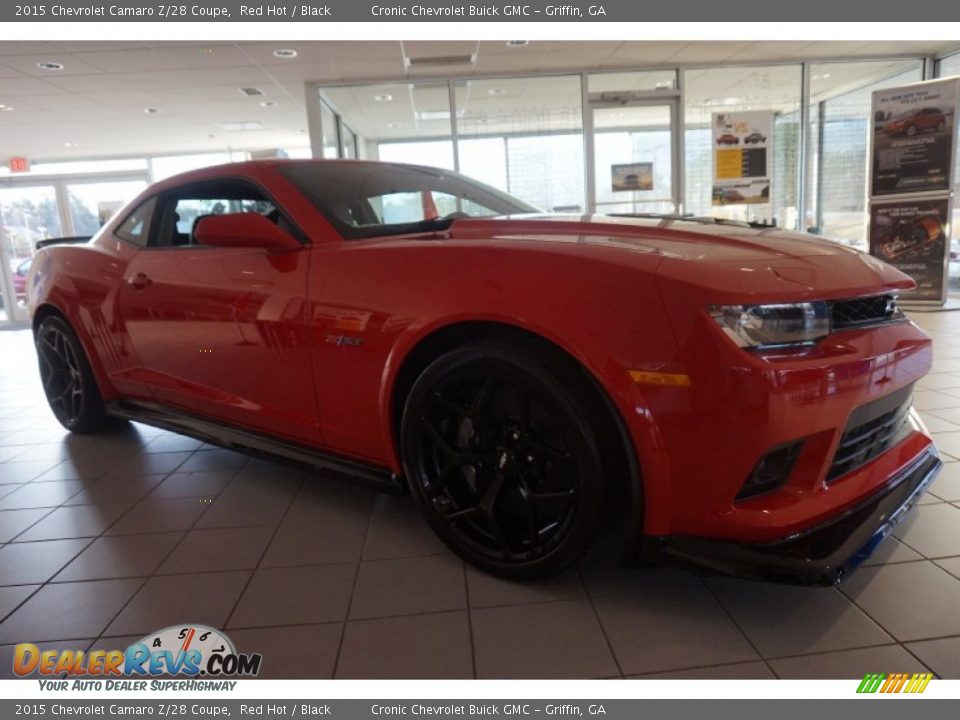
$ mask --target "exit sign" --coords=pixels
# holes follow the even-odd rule
[[[30,168],[30,162],[28,158],[24,157],[11,157],[9,163],[9,168],[12,173],[22,173],[29,172]]]

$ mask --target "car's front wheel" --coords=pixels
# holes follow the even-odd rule
[[[456,348],[432,362],[414,384],[407,399],[401,423],[401,449],[410,489],[431,526],[450,548],[471,563],[493,573],[512,578],[529,578],[557,572],[582,557],[594,536],[604,499],[603,462],[583,392],[551,353],[507,344],[474,344]]]
[[[107,415],[104,404],[88,361],[81,344],[67,322],[59,316],[49,316],[41,322],[35,334],[40,375],[46,398],[57,420],[68,430],[78,433],[89,433],[101,431],[116,425],[119,421]]]

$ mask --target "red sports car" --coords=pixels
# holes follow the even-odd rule
[[[933,130],[942,131],[946,124],[946,117],[943,111],[934,107],[926,107],[903,113],[889,121],[883,127],[884,132],[889,135],[902,135],[913,136],[919,131]]]
[[[931,340],[896,309],[896,292],[914,287],[911,279],[870,256],[806,235],[706,219],[547,216],[498,191],[442,169],[365,162],[268,160],[199,170],[152,185],[86,244],[44,247],[34,258],[28,292],[43,384],[54,413],[66,429],[99,432],[120,417],[150,423],[222,445],[343,473],[394,491],[410,490],[431,526],[463,558],[494,573],[517,578],[555,572],[582,556],[599,535],[621,530],[629,557],[674,557],[728,572],[806,583],[836,583],[860,563],[917,500],[941,465],[933,444],[910,405],[913,385],[931,366]]]

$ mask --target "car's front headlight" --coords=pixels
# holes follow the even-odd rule
[[[742,348],[758,350],[810,345],[828,335],[831,330],[830,311],[826,301],[783,304],[716,306],[708,307],[709,313],[728,336]]]

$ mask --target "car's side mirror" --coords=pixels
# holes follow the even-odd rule
[[[302,248],[301,243],[287,232],[263,216],[256,213],[233,213],[207,216],[199,219],[194,230],[194,239],[201,244],[223,247],[235,247],[262,248],[270,250],[290,250]]]

